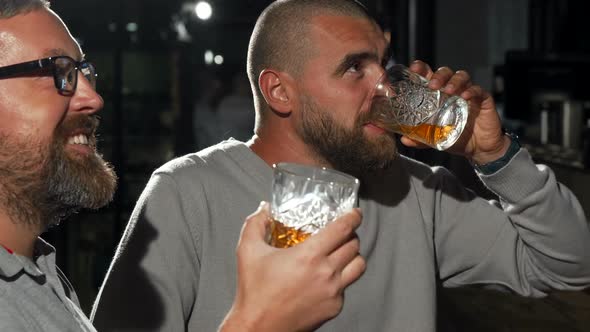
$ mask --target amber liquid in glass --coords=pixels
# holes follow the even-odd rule
[[[450,125],[438,126],[426,123],[422,123],[417,126],[400,125],[396,124],[387,126],[385,125],[384,129],[388,129],[394,132],[396,132],[418,141],[419,141],[432,146],[436,145],[440,142],[446,140],[451,133],[453,132],[454,126]]]
[[[287,248],[293,246],[302,242],[312,235],[292,227],[288,227],[284,225],[280,222],[274,219],[271,219],[271,231],[270,244],[275,247],[280,248]]]

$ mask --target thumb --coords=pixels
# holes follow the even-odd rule
[[[269,231],[270,225],[270,212],[269,203],[262,201],[260,205],[256,211],[252,214],[246,218],[245,222],[242,227],[240,238],[238,245],[243,245],[249,243],[253,243],[262,241],[266,243],[266,238]]]

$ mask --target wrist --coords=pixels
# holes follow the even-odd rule
[[[249,315],[241,314],[239,311],[232,308],[228,313],[224,319],[217,332],[253,332],[258,330],[255,327],[256,324],[247,316]]]
[[[495,173],[509,163],[516,154],[517,154],[521,147],[518,138],[515,134],[511,133],[504,133],[504,144],[501,150],[496,154],[490,154],[487,158],[475,160],[473,158],[472,163],[475,169],[480,173],[485,175],[489,175]]]
[[[511,137],[507,135],[503,134],[497,148],[493,150],[485,152],[481,152],[473,155],[471,159],[472,164],[477,165],[484,165],[495,161],[501,158],[505,155],[508,150],[511,143]]]

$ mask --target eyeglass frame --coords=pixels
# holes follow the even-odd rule
[[[0,79],[17,77],[20,75],[26,74],[49,67],[53,76],[55,88],[57,89],[60,94],[69,95],[74,94],[77,88],[78,78],[78,73],[82,72],[83,76],[87,79],[93,88],[96,89],[97,74],[96,67],[90,62],[86,60],[77,61],[70,57],[65,55],[44,58],[0,67]],[[59,75],[57,71],[57,65],[54,63],[59,59],[65,59],[63,58],[70,60],[74,65],[73,69],[77,72],[76,73],[71,89],[66,89],[61,86],[62,78],[67,82],[68,81],[65,75]],[[89,69],[89,76],[84,73],[84,69]]]

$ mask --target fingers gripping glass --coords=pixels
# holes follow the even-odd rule
[[[53,76],[55,85],[58,91],[63,94],[69,95],[74,93],[77,86],[78,72],[80,71],[89,82],[93,88],[96,88],[96,82],[97,76],[95,68],[91,63],[85,60],[81,61],[76,61],[68,56],[57,56],[1,67],[0,68],[0,79],[21,76],[27,74],[31,74],[37,71],[49,70]]]

